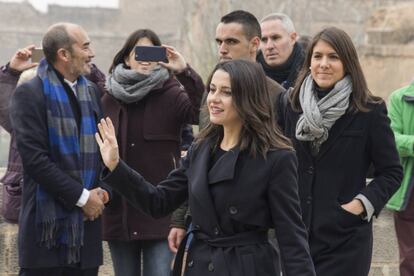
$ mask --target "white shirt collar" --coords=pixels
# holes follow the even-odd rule
[[[76,96],[77,96],[77,92],[76,88],[77,84],[77,80],[76,80],[73,82],[70,81],[66,79],[64,79],[64,82],[67,83],[72,90],[75,95]]]

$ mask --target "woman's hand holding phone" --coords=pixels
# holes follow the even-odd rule
[[[162,62],[158,62],[160,65],[170,70],[175,74],[181,73],[182,72],[186,69],[187,65],[187,64],[183,56],[177,51],[176,51],[174,47],[167,45],[161,45],[166,48],[167,52],[167,58],[169,62],[167,63]]]

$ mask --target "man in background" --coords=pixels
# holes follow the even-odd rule
[[[293,87],[299,72],[303,64],[305,56],[304,51],[301,46],[297,41],[298,36],[292,21],[288,16],[282,13],[272,13],[263,18],[260,25],[262,34],[259,53],[257,55],[257,60],[263,67],[267,76],[271,78],[280,84],[286,89]]]

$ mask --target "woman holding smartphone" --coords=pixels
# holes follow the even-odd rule
[[[104,173],[103,180],[125,197],[134,206],[155,217],[162,217],[174,210],[187,199],[192,212],[194,236],[189,249],[185,265],[185,275],[271,276],[278,275],[275,267],[276,257],[267,236],[268,228],[275,228],[286,276],[314,276],[315,274],[309,251],[306,232],[301,218],[297,188],[296,167],[297,163],[295,154],[288,139],[284,137],[276,127],[271,101],[270,93],[267,89],[264,71],[259,64],[242,60],[233,60],[217,64],[208,82],[209,92],[206,100],[210,121],[207,127],[202,130],[179,168],[170,173],[166,179],[154,186],[120,159],[115,130],[110,119],[102,120],[98,126],[100,134],[95,134],[103,160],[109,170]],[[184,249],[186,242],[185,238],[181,243],[176,258],[173,276],[181,275]]]
[[[203,88],[201,79],[185,62],[184,58],[170,46],[166,48],[169,63],[162,63],[163,66],[156,62],[137,60],[135,53],[135,46],[161,46],[160,38],[152,31],[147,29],[141,29],[134,32],[128,37],[123,46],[115,56],[109,72],[106,85],[107,91],[102,98],[102,104],[104,112],[113,122],[115,129],[115,134],[119,142],[120,157],[132,168],[139,171],[154,184],[165,178],[170,171],[178,166],[180,158],[180,152],[181,128],[187,124],[197,124]],[[164,276],[169,275],[172,255],[168,247],[167,239],[170,221],[168,212],[163,218],[155,219],[129,204],[124,197],[115,193],[113,198],[105,209],[103,216],[103,238],[108,241],[116,276],[134,276],[141,275],[141,266],[144,276]],[[177,79],[182,75],[190,75],[193,81],[202,88],[197,91],[191,92],[184,91]]]
[[[392,130],[387,115],[385,104],[381,98],[373,96],[368,89],[358,58],[356,50],[349,36],[341,29],[329,27],[315,35],[309,47],[303,68],[290,95],[290,100],[282,115],[285,134],[292,139],[298,158],[299,188],[303,217],[309,233],[309,243],[317,276],[346,275],[367,276],[370,268],[372,251],[372,216],[377,216],[398,187],[402,178],[402,172]],[[367,171],[372,163],[375,168],[374,179],[366,184]]]

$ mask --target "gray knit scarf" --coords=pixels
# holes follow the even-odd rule
[[[109,93],[117,99],[124,103],[130,104],[138,101],[144,98],[152,89],[157,87],[161,87],[164,83],[169,77],[169,73],[168,70],[158,65],[149,75],[140,74],[134,70],[125,68],[123,63],[116,66],[111,75],[107,78],[106,85]]]
[[[352,92],[352,82],[350,77],[346,76],[341,80],[336,83],[334,87],[326,96],[319,100],[316,94],[313,80],[310,74],[305,79],[300,88],[299,99],[303,112],[298,121],[296,127],[296,138],[301,141],[311,141],[312,154],[317,154],[323,142],[324,142],[328,139],[329,131],[334,124],[346,111],[349,105],[349,99]]]

